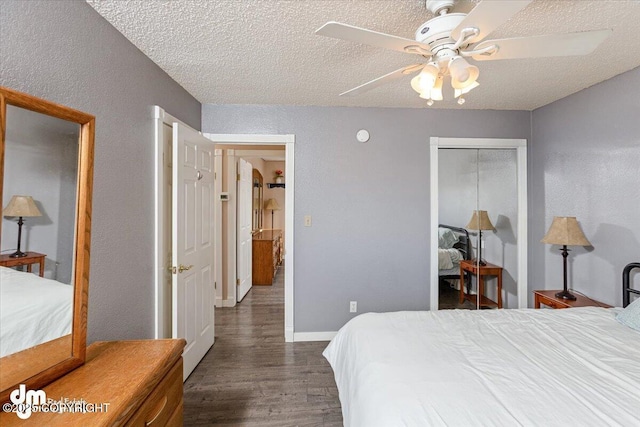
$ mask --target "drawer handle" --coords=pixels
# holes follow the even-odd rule
[[[162,402],[158,411],[157,412],[150,421],[145,422],[145,426],[149,426],[153,424],[158,417],[159,417],[166,405],[168,401],[168,397],[164,395],[164,398]]]

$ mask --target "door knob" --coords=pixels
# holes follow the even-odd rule
[[[185,266],[181,264],[180,265],[178,269],[179,273],[183,273],[181,272],[189,270],[193,267],[193,265]]]

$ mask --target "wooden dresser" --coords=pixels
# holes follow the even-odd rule
[[[0,426],[67,426],[71,425],[112,426],[182,426],[183,400],[183,364],[181,355],[185,344],[185,340],[142,340],[129,341],[97,342],[88,347],[86,363],[43,388],[48,399],[78,401],[82,400],[88,404],[98,405],[102,404],[101,411],[81,413],[54,413],[34,412],[27,420],[22,420],[14,413],[0,413]]]
[[[253,235],[252,248],[253,253],[252,268],[252,285],[272,285],[273,279],[282,260],[283,253],[282,240],[282,230],[264,230]]]

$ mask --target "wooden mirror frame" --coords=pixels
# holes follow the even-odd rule
[[[80,124],[79,141],[76,210],[74,265],[74,293],[72,329],[70,334],[7,356],[0,358],[0,402],[8,401],[10,393],[21,384],[25,384],[28,389],[38,389],[83,364],[86,357],[86,348],[90,242],[95,124],[95,116],[0,86],[0,201],[3,194],[6,121],[6,107],[10,105],[75,123]]]

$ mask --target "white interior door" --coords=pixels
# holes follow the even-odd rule
[[[238,159],[237,204],[237,272],[238,276],[237,283],[237,301],[240,302],[252,287],[252,174],[253,170],[252,165],[243,159]]]
[[[194,130],[178,123],[173,123],[172,245],[173,278],[172,283],[172,338],[184,338],[187,342],[183,355],[185,380],[204,356],[214,342],[215,273],[214,242],[214,144]]]

